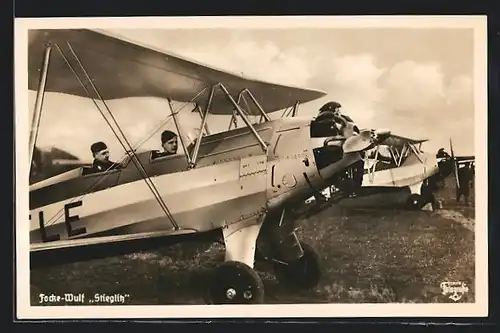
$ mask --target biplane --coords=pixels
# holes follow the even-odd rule
[[[474,160],[474,156],[454,156],[452,144],[450,139],[451,157],[442,149],[436,154],[425,152],[421,147],[429,139],[413,139],[392,134],[380,144],[365,153],[362,187],[359,189],[356,197],[343,200],[344,205],[355,205],[365,201],[370,197],[394,194],[398,201],[410,209],[420,209],[435,200],[434,193],[444,186],[444,181],[453,171],[455,178],[456,186],[460,187],[458,168],[464,163],[468,163]]]
[[[325,186],[325,180],[361,158],[360,152],[375,146],[389,134],[369,130],[347,137],[340,137],[323,132],[314,133],[315,118],[294,118],[270,120],[269,113],[312,101],[326,95],[321,91],[281,85],[248,78],[214,68],[101,31],[81,29],[30,31],[28,53],[29,89],[37,92],[30,142],[30,157],[32,157],[45,93],[54,92],[88,98],[92,101],[126,151],[119,168],[88,174],[86,166],[78,167],[30,185],[29,199],[30,213],[30,262],[32,268],[147,250],[175,242],[207,238],[225,243],[225,259],[213,272],[208,288],[209,303],[263,303],[264,287],[253,266],[257,258],[273,263],[276,276],[281,283],[298,288],[311,288],[319,282],[321,269],[319,256],[311,246],[299,240],[295,232],[295,221],[288,215],[289,208],[304,200]],[[172,118],[179,134],[181,130],[171,100],[191,103],[200,120],[199,135],[189,142],[179,136],[183,152],[155,159],[151,151],[137,152],[127,139],[108,106],[107,101],[130,97],[152,97],[166,99],[171,110],[165,110]],[[243,120],[244,126],[217,133],[210,133],[207,120],[213,115],[224,115]],[[249,115],[260,117],[259,122],[250,122]],[[244,107],[241,103],[245,97],[250,103]],[[137,110],[138,120],[142,110]]]
[[[378,190],[389,187],[396,188],[409,188],[409,193],[407,197],[404,201],[409,208],[418,209],[422,208],[430,199],[424,194],[425,190],[423,187],[427,186],[426,180],[440,172],[437,160],[435,154],[429,153],[422,150],[423,143],[427,142],[427,139],[413,139],[391,134],[391,136],[372,150],[367,153],[365,157],[364,173],[362,187],[366,189],[374,190]]]

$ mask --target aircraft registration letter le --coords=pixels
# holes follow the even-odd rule
[[[82,206],[82,201],[78,201],[70,203],[64,205],[64,211],[65,219],[64,221],[66,228],[68,236],[69,237],[75,236],[86,233],[86,229],[84,227],[76,229],[73,229],[71,223],[79,220],[79,215],[70,215],[70,209],[77,207]],[[47,232],[45,228],[45,224],[43,210],[38,212],[39,219],[39,223],[40,231],[42,238],[42,242],[48,242],[60,240],[60,235],[56,234],[57,235],[47,235]],[[29,215],[30,221],[31,219],[31,215]]]
[[[64,206],[65,216],[65,222],[67,230],[68,236],[69,237],[75,236],[86,233],[86,229],[84,227],[77,229],[73,229],[71,225],[71,223],[79,220],[79,216],[75,215],[71,216],[69,210],[72,208],[82,206],[82,201],[78,201],[70,203],[69,203]]]
[[[39,223],[40,231],[43,243],[44,242],[48,242],[60,240],[60,236],[58,235],[54,235],[48,236],[46,231],[45,229],[44,220],[44,216],[43,211],[39,211],[38,213],[39,219]],[[31,221],[31,215],[30,213],[29,218]]]

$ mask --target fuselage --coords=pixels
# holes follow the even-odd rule
[[[196,166],[190,169],[186,155],[180,154],[152,160],[150,151],[136,155],[157,190],[160,198],[168,208],[166,212],[130,157],[124,168],[104,173],[82,175],[83,168],[75,169],[32,185],[30,189],[30,244],[34,245],[60,240],[126,235],[138,233],[167,231],[173,229],[174,223],[181,229],[203,232],[226,226],[305,199],[324,185],[325,180],[359,159],[359,154],[339,155],[318,166],[316,141],[311,139],[310,119],[284,118],[255,125],[256,131],[267,145],[267,151],[263,150],[253,133],[246,127],[203,137],[200,144]],[[194,150],[194,144],[187,148],[189,155]]]

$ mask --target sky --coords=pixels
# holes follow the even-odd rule
[[[340,101],[344,113],[348,114],[360,127],[389,129],[395,134],[415,138],[426,138],[431,140],[422,147],[427,151],[436,152],[441,146],[449,150],[449,138],[453,140],[455,154],[474,154],[473,51],[473,29],[402,28],[368,29],[323,28],[319,29],[286,29],[264,30],[221,29],[108,30],[140,43],[190,58],[196,61],[266,81],[316,89],[327,92],[327,96],[300,106],[299,116],[315,116],[320,106],[331,100]],[[101,140],[107,142],[114,160],[123,156],[123,150],[91,101],[72,96],[46,93],[37,146],[57,146],[85,159],[91,158],[89,147],[93,142]],[[134,147],[149,136],[169,114],[168,102],[154,98],[131,98],[112,101],[108,104]],[[179,119],[186,132],[196,133],[192,125],[200,123],[199,115],[188,113],[193,106],[186,105]],[[146,149],[159,149],[159,138],[162,128],[174,129],[174,122],[170,121],[141,146]],[[30,112],[32,112],[36,94],[30,90]],[[174,103],[174,109],[181,107],[183,103]],[[141,109],[140,117],[134,110]]]

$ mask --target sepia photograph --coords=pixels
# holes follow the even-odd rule
[[[486,316],[488,299],[487,234],[487,116],[486,18],[479,16],[282,17],[229,17],[73,18],[15,19],[16,210],[15,231],[18,317],[23,319],[106,318],[271,317]]]

